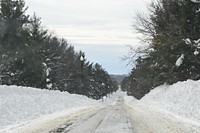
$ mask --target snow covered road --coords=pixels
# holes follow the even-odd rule
[[[67,123],[59,128],[52,131],[50,132],[53,133],[61,133],[59,132],[68,133],[133,133],[133,130],[131,122],[130,117],[126,111],[123,103],[122,97],[120,97],[116,105],[109,105],[97,112],[97,113],[84,116],[81,117],[76,119],[69,124],[70,123]]]
[[[2,133],[200,133],[200,125],[197,123],[193,123],[189,121],[176,117],[165,112],[162,113],[153,109],[148,108],[144,106],[131,105],[126,102],[124,102],[124,98],[122,96],[118,96],[116,104],[112,105],[98,106],[93,106],[86,108],[75,110],[73,112],[56,114],[47,118],[36,120],[27,124],[20,126],[16,129],[10,130]]]
[[[75,120],[75,119],[80,117],[89,115],[94,114],[100,110],[101,109],[100,105],[99,107],[92,106],[90,107],[81,108],[73,109],[69,110],[71,111],[66,111],[55,113],[54,114],[45,116],[31,121],[27,122],[23,124],[23,123],[19,125],[11,127],[2,131],[0,131],[0,133],[46,133],[52,130],[53,132],[53,129],[57,129],[59,126],[59,131],[61,128],[60,126],[71,124],[71,121]]]
[[[200,125],[197,123],[193,123],[187,120],[184,120],[178,117],[173,116],[165,112],[163,113],[145,107],[132,106],[126,105],[123,100],[123,97],[118,97],[117,103],[114,105],[108,105],[94,113],[90,114],[83,115],[74,119],[68,123],[62,126],[57,129],[51,131],[50,133],[200,133]]]
[[[123,108],[119,108],[115,106],[111,106],[104,109],[103,109],[97,113],[92,115],[88,117],[84,117],[75,122],[76,123],[66,124],[66,129],[63,129],[63,132],[72,133],[112,133],[120,132],[121,133],[132,133],[132,126],[128,117],[126,116],[125,115],[124,110]],[[61,128],[60,128],[53,131],[55,133],[60,132]]]
[[[141,100],[137,100],[132,97],[127,96],[125,92],[118,91],[104,99],[104,102],[92,100],[82,96],[68,94],[55,91],[49,91],[30,88],[17,87],[13,86],[9,87],[5,86],[0,87],[0,133],[200,133],[200,115],[199,110],[200,104],[199,95],[200,81],[189,81],[185,82],[181,82],[170,86],[162,86],[156,89],[142,99]],[[177,91],[173,92],[175,87]],[[182,87],[186,85],[186,89]],[[191,84],[195,84],[192,87]]]

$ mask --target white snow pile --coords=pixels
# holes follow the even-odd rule
[[[66,92],[55,91],[43,90],[27,87],[7,86],[6,86],[0,86],[0,129],[2,129],[12,125],[15,125],[28,121],[41,117],[45,115],[52,114],[56,112],[60,112],[66,110],[72,110],[77,108],[95,106],[99,106],[100,104],[99,102],[88,98],[84,96],[77,95],[73,95]]]
[[[195,57],[197,55],[199,55],[199,51],[195,50],[194,53]]]
[[[190,0],[195,3],[200,3],[200,0]]]
[[[148,106],[148,108],[153,108],[156,110],[165,111],[180,117],[184,118],[189,119],[194,122],[200,123],[200,80],[196,81],[190,80],[189,80],[182,82],[178,82],[172,85],[163,85],[156,88],[142,98],[138,103],[140,105],[144,106]]]
[[[178,68],[183,62],[184,58],[184,54],[182,54],[177,60],[175,64]]]

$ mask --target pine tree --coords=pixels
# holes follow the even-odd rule
[[[81,51],[77,53],[74,49],[74,47],[69,45],[65,39],[61,39],[54,35],[50,33],[41,26],[41,20],[35,14],[31,17],[25,14],[27,7],[25,7],[25,2],[22,0],[5,0],[0,2],[0,84],[28,86],[32,87],[43,88],[53,90],[67,91],[70,93],[85,95],[91,98],[99,99],[108,94],[118,89],[115,83],[113,83],[110,77],[106,71],[98,64],[92,65],[94,64],[85,59],[81,61],[80,58],[81,56],[85,57],[85,53]]]
[[[143,41],[148,41],[150,44],[148,48],[152,50],[147,51],[145,56],[137,60],[137,63],[135,68],[130,75],[129,83],[135,83],[130,79],[137,79],[138,83],[137,87],[131,87],[133,90],[130,92],[137,97],[140,98],[147,93],[156,86],[166,83],[172,84],[178,81],[181,81],[189,79],[199,79],[200,70],[199,57],[198,50],[199,52],[198,43],[200,29],[199,24],[200,23],[199,19],[200,15],[198,11],[199,11],[200,4],[193,2],[190,0],[160,0],[156,2],[152,2],[150,8],[149,18],[142,17],[140,14],[138,17],[138,26],[137,24],[134,26],[136,30],[146,36]],[[182,54],[184,58],[182,62],[179,66],[176,66],[176,62]]]
[[[9,84],[15,84],[19,83],[18,80],[19,79],[22,72],[21,68],[22,68],[24,61],[23,56],[24,58],[24,50],[26,47],[26,41],[27,33],[25,29],[24,31],[24,26],[28,23],[30,22],[28,20],[29,16],[24,14],[27,9],[25,6],[25,2],[22,0],[7,0],[5,1],[1,1],[0,6],[0,32],[1,35],[0,40],[0,44],[1,66],[1,72],[2,78],[1,76],[2,83]]]
[[[43,64],[43,59],[41,55],[41,48],[44,43],[46,36],[47,38],[47,32],[49,31],[42,29],[40,18],[37,18],[35,14],[31,17],[30,22],[31,23],[26,26],[26,30],[28,31],[26,49],[24,49],[25,56],[24,58],[24,62],[23,67],[24,65],[24,70],[19,80],[20,80],[21,83],[25,83],[22,85],[40,88],[44,88],[45,86],[45,72]]]

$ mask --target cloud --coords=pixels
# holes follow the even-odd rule
[[[151,0],[26,0],[26,2],[29,7],[28,14],[32,14],[36,11],[36,15],[42,18],[43,25],[49,29],[55,32],[59,37],[63,37],[67,39],[69,43],[75,45],[75,48],[79,50],[83,50],[86,54],[89,60],[100,63],[111,73],[124,73],[128,70],[124,66],[124,65],[121,61],[120,57],[127,53],[128,49],[124,45],[133,45],[137,46],[139,43],[137,39],[137,35],[133,31],[132,26],[134,14],[139,10],[144,11],[146,3]]]
[[[106,21],[123,21],[125,22],[131,20],[135,12],[139,10],[144,9],[144,5],[142,6],[144,0],[139,0],[141,1],[135,0],[83,0],[52,0],[27,0],[27,4],[29,7],[29,11],[31,12],[35,12],[40,16],[46,20],[46,19],[51,20],[58,23],[63,22],[63,21],[60,20],[67,20],[65,22],[69,21],[70,24],[72,20],[74,22],[80,21],[78,22],[91,21],[99,21],[97,22]],[[50,23],[53,21],[49,21]],[[69,23],[64,23],[67,24]]]
[[[119,24],[119,28],[115,28],[115,26],[114,26],[111,28],[104,26],[92,25],[85,27],[87,26],[80,26],[62,25],[64,26],[58,25],[51,26],[53,25],[49,26],[51,27],[50,29],[56,32],[59,32],[60,37],[63,37],[67,39],[70,43],[74,44],[93,44],[91,45],[100,44],[104,45],[103,44],[127,45],[131,45],[137,44],[139,43],[137,39],[136,40],[136,35],[132,33],[131,27],[130,25],[130,29],[124,28],[122,25],[121,29]]]
[[[95,0],[52,0],[27,0],[27,4],[29,5],[29,12],[35,11],[38,16],[41,16],[43,24],[50,29],[55,31],[59,36],[67,38],[71,41],[77,43],[91,43],[95,44],[95,42],[99,44],[101,43],[124,44],[136,43],[136,39],[131,27],[133,20],[134,12],[144,7],[143,3],[145,0]]]

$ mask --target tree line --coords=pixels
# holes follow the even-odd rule
[[[136,22],[134,26],[135,31],[143,35],[141,41],[149,44],[147,48],[138,49],[133,52],[136,52],[138,57],[135,61],[135,66],[132,70],[128,77],[125,78],[122,83],[122,89],[128,91],[128,94],[132,95],[139,99],[143,97],[147,93],[155,87],[165,83],[168,84],[172,84],[178,81],[183,81],[188,79],[199,80],[200,78],[200,16],[200,4],[199,0],[158,0],[151,3],[148,8],[149,10],[148,14],[146,15],[139,13],[136,16]]]
[[[81,51],[77,52],[75,51],[73,46],[69,45],[65,39],[59,38],[41,26],[41,19],[34,14],[33,16],[26,14],[27,8],[24,0],[4,0],[0,2],[0,84],[4,85],[14,85],[25,86],[48,89],[53,90],[68,91],[70,93],[82,94],[95,99],[98,99],[112,92],[117,90],[117,86],[111,79],[108,73],[103,69],[101,65],[90,62],[85,58],[85,53]],[[81,57],[84,60],[80,60]]]

